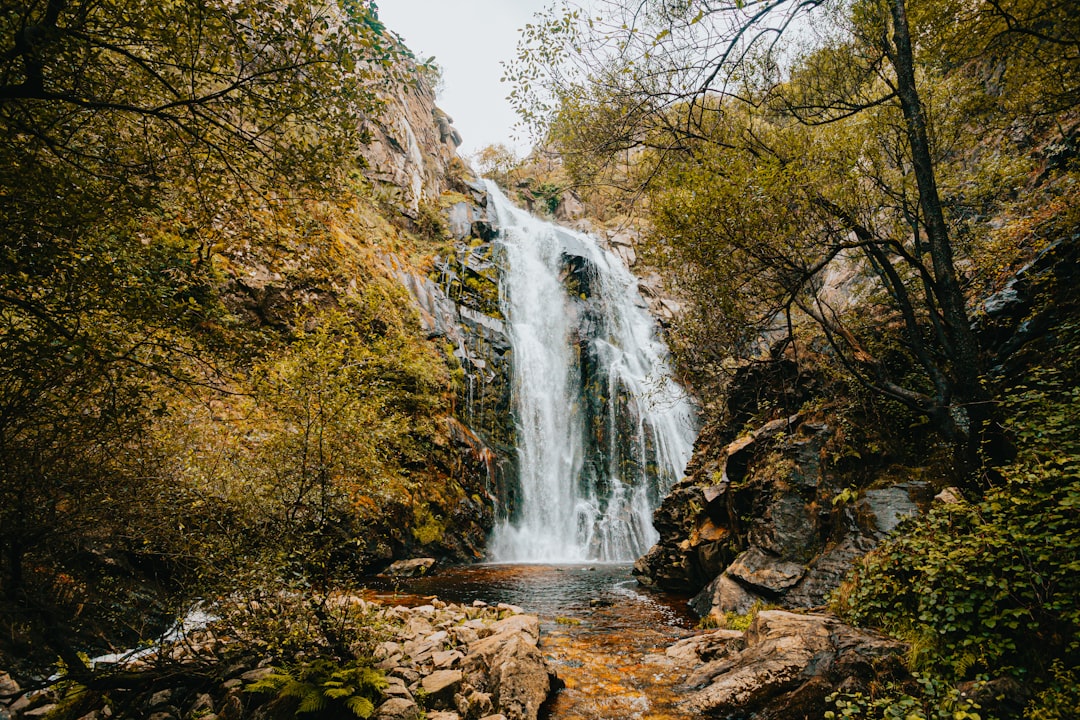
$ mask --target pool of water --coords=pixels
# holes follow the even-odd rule
[[[448,602],[469,603],[476,600],[517,605],[541,617],[541,649],[565,684],[545,711],[547,720],[690,720],[676,705],[684,672],[662,654],[668,645],[692,633],[695,621],[686,606],[686,597],[642,589],[632,577],[630,565],[478,565],[443,569],[428,577],[396,581],[381,580],[371,584],[373,598],[388,604],[419,604],[432,595]]]

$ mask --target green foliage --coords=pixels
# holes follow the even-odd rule
[[[980,707],[954,687],[931,676],[915,673],[916,688],[889,685],[872,697],[868,697],[861,693],[835,693],[827,699],[836,710],[825,711],[824,717],[829,720],[990,720],[987,716],[979,713]]]
[[[426,239],[438,247],[452,238],[441,209],[437,203],[422,202],[419,206],[416,223],[418,232]]]
[[[411,532],[416,541],[422,545],[434,545],[443,540],[447,529],[441,519],[435,515],[427,505],[415,507],[414,512],[414,522]]]
[[[361,140],[362,118],[378,108],[377,89],[392,81],[390,69],[403,52],[378,20],[372,2],[323,3],[295,0],[269,4],[254,0],[156,3],[142,0],[73,1],[60,4],[31,0],[18,12],[9,9],[0,16],[3,72],[0,108],[5,150],[47,162],[66,162],[88,175],[135,183],[136,192],[157,191],[161,183],[181,179],[206,199],[214,198],[235,182],[252,188],[283,177],[322,183],[327,169],[339,165],[337,153]]]
[[[716,629],[720,627],[720,621],[715,617],[711,615],[707,615],[700,618],[696,626],[699,629],[705,630]]]
[[[334,2],[237,0],[154,2],[142,0],[5,1],[0,16],[0,468],[0,619],[4,664],[62,654],[74,674],[81,664],[69,645],[87,643],[81,629],[127,627],[121,608],[133,604],[134,627],[148,632],[146,596],[129,564],[189,589],[209,575],[227,576],[248,560],[278,555],[276,569],[305,558],[339,566],[347,549],[328,562],[318,549],[347,547],[364,512],[373,514],[365,489],[400,496],[410,466],[425,457],[432,424],[429,412],[441,394],[440,364],[430,365],[399,294],[365,276],[326,280],[325,266],[343,264],[328,228],[327,207],[309,199],[351,195],[351,177],[384,91],[415,80],[415,63],[367,0]],[[261,271],[289,253],[304,260],[282,314],[290,322],[302,288],[323,299],[357,281],[366,288],[347,309],[356,325],[328,319],[341,333],[299,338],[291,361],[282,341],[291,328],[251,329],[237,315],[237,278],[258,266]],[[360,384],[349,395],[331,388],[335,371]],[[305,543],[275,543],[273,528],[287,528]]]
[[[525,124],[544,127],[546,141],[560,153],[574,182],[622,188],[646,214],[653,231],[645,257],[688,302],[688,313],[672,327],[677,356],[693,375],[722,386],[726,358],[759,353],[762,333],[814,327],[838,368],[863,385],[920,415],[952,448],[960,473],[974,478],[982,434],[996,422],[980,376],[982,358],[967,317],[966,276],[990,276],[978,263],[1001,261],[985,251],[989,216],[1000,213],[1037,170],[1037,158],[1016,149],[1016,131],[1032,142],[1075,136],[1077,55],[1060,51],[1076,42],[1080,28],[1058,0],[1018,0],[1007,5],[873,0],[844,3],[778,3],[717,6],[605,0],[594,17],[568,9],[545,12],[524,33],[508,75],[517,84],[514,100]],[[874,348],[875,329],[892,324],[907,360],[900,366]],[[801,32],[788,32],[799,15]],[[1006,263],[1018,259],[1013,243]],[[858,311],[843,307],[857,297]],[[711,58],[704,67],[689,58]]]
[[[49,720],[76,720],[89,713],[104,699],[100,691],[90,689],[85,686],[73,681],[62,681],[54,690],[60,698],[55,707],[48,714]]]
[[[281,592],[282,583],[280,579],[261,587],[253,577],[244,588],[243,600],[219,603],[220,620],[215,623],[282,667],[301,659],[324,658],[339,663],[357,662],[361,664],[370,660],[376,644],[389,638],[394,630],[385,619],[346,595],[334,593],[319,593],[292,583],[288,592]]]
[[[1080,498],[1080,464],[1074,462],[1013,471],[1005,486],[993,489],[980,504],[935,508],[927,517],[907,525],[900,535],[866,560],[846,601],[845,614],[856,622],[871,623],[917,639],[921,657],[914,658],[916,665],[931,667],[961,680],[974,671],[1000,672],[1011,668],[1016,674],[1043,667],[1057,656],[1075,657],[1080,647],[1080,610],[1076,602],[1080,590],[1080,528],[1076,511]]]
[[[169,472],[176,482],[173,504],[186,509],[186,529],[179,533],[161,533],[146,540],[150,549],[185,549],[204,583],[226,588],[273,578],[320,587],[356,577],[372,559],[371,528],[411,523],[412,494],[433,462],[431,455],[440,429],[437,419],[447,412],[448,371],[439,354],[422,339],[400,288],[386,280],[372,280],[338,308],[298,318],[294,340],[262,358],[251,369],[245,394],[219,404],[218,416],[209,418],[201,406],[180,409],[158,425],[161,453],[173,459]]]
[[[957,681],[981,672],[995,677],[1009,672],[1036,687],[1048,687],[1034,706],[1054,707],[1065,701],[1061,679],[1075,673],[1080,663],[1080,441],[1080,400],[1074,380],[1076,369],[1075,349],[1080,342],[1074,323],[1061,327],[1061,362],[1047,368],[1034,368],[1006,396],[1010,427],[1019,439],[1020,454],[1015,464],[1003,469],[1003,482],[989,490],[979,503],[937,506],[925,517],[907,522],[887,544],[867,557],[838,601],[838,609],[852,621],[876,625],[913,641],[913,664]]]
[[[290,699],[295,705],[295,717],[330,718],[340,717],[346,712],[358,718],[365,719],[371,716],[386,684],[385,678],[381,672],[365,664],[353,662],[339,665],[323,658],[308,663],[304,663],[284,669],[279,669],[260,680],[246,686],[244,691],[272,695],[280,699]]]
[[[1046,686],[1033,700],[1025,710],[1025,720],[1068,720],[1073,717],[1080,706],[1080,668],[1066,669],[1061,661],[1057,659],[1051,667],[1051,677]]]
[[[1080,347],[1068,304],[1055,312],[1057,347],[1028,350],[1018,364],[1047,349],[1053,359],[1007,388],[990,388],[978,339],[969,332],[970,287],[992,288],[1048,240],[1075,234],[1075,154],[1078,60],[1079,18],[1071,4],[1052,0],[996,2],[869,0],[839,3],[707,4],[609,1],[593,16],[551,10],[526,30],[510,72],[519,112],[562,156],[574,182],[621,186],[642,205],[652,229],[644,257],[688,300],[689,310],[671,329],[677,355],[689,376],[722,389],[735,357],[760,355],[784,325],[794,337],[785,350],[801,365],[828,364],[827,378],[843,378],[853,405],[864,404],[854,386],[889,402],[865,403],[884,427],[931,428],[953,449],[957,469],[947,484],[968,482],[974,503],[940,507],[907,525],[866,562],[836,602],[850,619],[883,627],[912,642],[914,664],[927,672],[922,691],[896,687],[887,698],[841,699],[843,715],[857,717],[962,717],[974,711],[947,684],[980,673],[1014,675],[1046,690],[1046,706],[1067,705],[1068,694],[1057,696],[1080,662],[1080,512],[1080,398],[1075,383]],[[842,428],[830,463],[853,487],[836,495],[836,505],[851,501],[862,480],[851,468],[890,455],[890,440],[876,428]],[[789,31],[791,18],[810,9],[796,40]],[[1006,426],[1011,444],[981,430]]]
[[[850,504],[858,498],[858,490],[854,488],[849,487],[843,489],[834,496],[831,501],[834,506],[844,506]]]
[[[500,143],[486,146],[477,151],[473,158],[473,163],[481,176],[492,180],[502,188],[508,190],[514,187],[519,179],[522,161],[512,149]]]
[[[541,209],[549,215],[553,215],[558,207],[560,202],[563,189],[560,185],[556,183],[541,182],[534,185],[531,189],[538,201]]]

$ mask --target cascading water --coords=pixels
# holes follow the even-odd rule
[[[657,541],[650,515],[664,494],[684,473],[696,432],[693,409],[683,390],[671,378],[667,349],[657,337],[654,322],[638,292],[636,280],[616,255],[600,247],[594,238],[545,222],[512,205],[493,183],[486,185],[500,226],[499,242],[505,258],[501,285],[502,309],[509,325],[513,362],[513,389],[519,463],[518,493],[488,543],[491,559],[501,562],[625,562],[634,560]]]

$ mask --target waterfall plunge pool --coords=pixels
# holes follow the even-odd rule
[[[586,564],[564,565],[522,564],[481,564],[446,568],[421,578],[378,579],[369,584],[369,599],[385,604],[420,605],[435,596],[446,602],[470,603],[476,600],[517,605],[541,618],[541,649],[565,684],[541,716],[550,720],[688,720],[692,717],[676,707],[685,673],[664,655],[665,647],[693,633],[695,621],[686,604],[688,597],[641,588],[632,577],[630,564]]]

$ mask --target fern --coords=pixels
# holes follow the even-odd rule
[[[305,720],[339,717],[346,711],[356,717],[365,720],[374,713],[375,700],[381,699],[383,690],[387,684],[384,675],[379,671],[368,666],[354,662],[341,666],[324,658],[287,669],[277,670],[264,678],[245,687],[246,692],[274,695],[279,698],[290,698],[296,701],[295,717]]]
[[[282,697],[291,697],[299,699],[302,701],[314,690],[313,686],[298,680],[290,680],[282,689],[278,695]]]
[[[318,713],[327,707],[327,700],[323,693],[320,689],[314,686],[306,686],[306,692],[301,696],[301,700],[296,712],[297,716],[304,714]]]
[[[362,696],[354,696],[345,701],[345,705],[355,716],[364,720],[371,717],[374,712],[375,707],[371,700]]]
[[[278,694],[286,684],[292,681],[292,677],[285,673],[273,673],[261,679],[246,686],[245,690],[252,693],[269,694]]]

